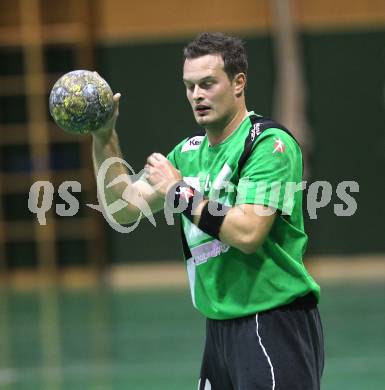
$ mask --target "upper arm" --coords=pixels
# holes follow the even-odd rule
[[[276,211],[272,208],[261,205],[253,204],[242,204],[231,208],[226,216],[220,231],[220,238],[224,241],[246,253],[253,253],[262,245],[274,222],[276,215]]]
[[[227,214],[221,229],[221,239],[228,242],[232,241],[231,245],[237,247],[246,253],[253,253],[264,241],[274,223],[277,214],[287,210],[289,206],[293,204],[287,196],[285,196],[287,183],[296,183],[302,181],[302,163],[300,149],[291,136],[280,130],[272,130],[263,135],[263,137],[256,146],[241,172],[241,177],[237,189],[236,204]],[[283,148],[275,151],[277,139],[283,142]],[[301,206],[301,195],[296,194],[294,200]]]

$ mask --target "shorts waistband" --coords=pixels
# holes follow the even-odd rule
[[[318,303],[315,296],[312,292],[302,297],[298,297],[291,302],[287,304],[275,307],[271,309],[260,311],[259,314],[269,313],[271,312],[278,311],[276,312],[283,311],[306,310],[311,310],[317,307]],[[218,323],[230,323],[241,320],[246,320],[251,317],[253,317],[258,313],[248,315],[229,319],[215,319],[207,318],[207,322]]]
[[[318,303],[316,298],[314,294],[312,293],[308,293],[308,294],[302,297],[298,297],[293,301],[289,303],[266,311],[267,312],[274,310],[294,310],[307,309],[311,309],[316,307]]]

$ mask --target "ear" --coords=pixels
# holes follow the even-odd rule
[[[239,73],[234,76],[233,81],[234,91],[237,97],[241,96],[244,91],[246,84],[246,75],[243,73]]]

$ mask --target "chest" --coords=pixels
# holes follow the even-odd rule
[[[220,147],[210,147],[206,144],[201,145],[201,147],[192,153],[181,154],[181,158],[179,168],[184,180],[190,185],[211,198],[231,200],[234,196],[239,179],[238,170],[238,162],[243,150],[243,143],[232,143],[228,145],[220,145]]]

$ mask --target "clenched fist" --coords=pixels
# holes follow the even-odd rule
[[[182,179],[179,171],[174,168],[174,167],[166,157],[159,153],[153,153],[147,158],[147,162],[145,166],[146,178],[149,183],[153,186],[159,195],[165,197],[169,189],[178,182]]]

